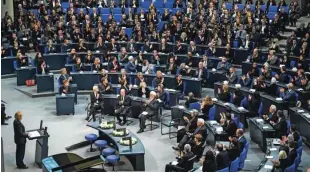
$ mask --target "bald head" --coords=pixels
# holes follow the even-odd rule
[[[94,92],[98,92],[98,86],[94,85],[96,86],[93,86],[93,90]]]
[[[121,89],[120,91],[120,95],[123,96],[127,95],[126,94],[125,89]]]

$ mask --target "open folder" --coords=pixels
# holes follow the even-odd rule
[[[39,132],[37,131],[31,131],[33,132],[29,132],[28,135],[30,138],[38,137],[41,136]]]

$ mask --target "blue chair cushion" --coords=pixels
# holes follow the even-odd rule
[[[114,164],[118,162],[119,162],[120,158],[118,155],[110,155],[106,157],[107,162]]]
[[[93,141],[97,140],[97,135],[95,134],[87,134],[85,137],[86,140],[89,141]]]
[[[96,142],[95,140],[95,145],[100,148],[102,148],[107,145],[107,141],[105,140],[97,140]]]
[[[115,149],[111,148],[106,148],[102,151],[102,155],[107,156],[114,154],[115,154]]]

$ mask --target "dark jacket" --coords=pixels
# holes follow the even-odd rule
[[[270,85],[266,87],[266,91],[269,95],[274,96],[278,95],[276,94],[277,92],[277,86],[274,82],[274,84],[270,84]]]
[[[107,83],[107,85],[103,85],[102,83],[100,84],[99,85],[99,91],[103,93],[104,94],[112,94],[113,93],[113,89],[111,83]]]
[[[146,98],[149,98],[150,91],[149,88],[146,87],[145,90],[145,94]],[[143,94],[142,89],[143,88],[139,88],[138,91],[138,97],[142,97]]]
[[[177,166],[178,166],[185,169],[187,171],[189,171],[191,169],[192,165],[191,164],[190,166],[188,161],[195,156],[194,155],[192,152],[188,152],[190,153],[185,153],[183,157],[179,160]]]
[[[166,71],[167,73],[170,72],[170,74],[174,74],[175,75],[177,71],[177,66],[174,62],[172,69],[170,71],[169,67],[170,69],[170,64],[167,64],[166,67]]]
[[[287,123],[284,117],[282,117],[279,122],[274,125],[276,126],[274,126],[279,138],[283,137],[281,136],[286,136],[287,130]]]
[[[241,102],[244,97],[241,91],[240,90],[236,90],[234,94],[233,103],[235,105],[240,106]]]
[[[216,172],[217,171],[216,164],[213,160],[206,160],[203,162],[202,171],[203,172]]]
[[[230,159],[227,151],[222,151],[218,153],[216,157],[217,169],[220,170],[230,166]]]
[[[225,92],[220,92],[222,93],[218,94],[219,100],[223,101],[224,102],[230,102],[230,99],[231,95],[229,91]]]
[[[240,150],[239,146],[233,146],[233,147],[227,150],[229,157],[231,162],[235,160],[236,158],[240,156]]]
[[[118,96],[117,101],[116,109],[118,109],[122,107],[123,107],[121,114],[126,113],[127,113],[131,105],[132,100],[131,99],[129,96],[125,95],[123,99],[123,102],[121,102],[122,100],[121,101],[122,97],[120,96]]]
[[[25,132],[25,128],[23,124],[18,120],[14,120],[13,127],[14,125],[14,140],[15,144],[25,144],[26,142],[27,133]]]
[[[199,142],[201,143],[198,145],[194,144],[192,147],[192,149],[191,149],[194,154],[195,156],[196,154],[196,160],[200,159],[203,153],[204,147],[203,148],[204,144],[203,142]]]
[[[246,136],[243,136],[239,138],[238,141],[239,142],[240,154],[242,152],[247,142],[247,141],[245,137]]]
[[[144,111],[149,112],[147,113],[151,116],[157,115],[158,111],[159,105],[158,101],[155,99],[154,99],[146,106],[146,110]]]
[[[233,121],[235,120],[230,120],[228,124],[227,122],[223,127],[223,129],[228,135],[229,136],[234,136],[236,134],[237,126],[235,122]]]
[[[289,152],[287,157],[288,161],[288,166],[292,165],[293,163],[294,165],[294,162],[297,156],[297,152],[295,148],[290,151]]]
[[[211,104],[213,105],[204,105],[204,106],[201,110],[204,115],[204,117],[207,121],[209,118],[209,110],[215,105]]]
[[[100,92],[96,93],[99,94],[98,100],[96,97],[93,91],[90,95],[91,105],[92,106],[98,101],[99,104],[103,102],[103,97],[101,93]]]

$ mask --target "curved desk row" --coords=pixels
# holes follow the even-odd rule
[[[298,132],[299,132],[301,136],[305,139],[304,141],[309,147],[310,145],[310,134],[308,130],[310,129],[310,112],[302,108],[298,107],[294,107],[289,109],[289,115],[291,124],[295,124]]]
[[[277,160],[280,146],[281,145],[276,143],[278,142],[277,140],[279,139],[273,138],[267,138],[266,140],[267,146],[266,153],[264,158],[258,167],[258,168],[255,169],[256,172],[271,172],[273,167],[273,163],[272,160]]]
[[[272,104],[276,106],[278,110],[288,110],[288,102],[282,100],[278,100],[274,97],[267,94],[263,92],[259,92],[262,94],[260,94],[261,98],[261,102],[263,103],[263,108],[262,112],[263,114],[269,112],[269,108]],[[214,84],[214,94],[217,98],[218,94],[218,89],[221,88],[222,88],[223,82],[217,82],[215,83]],[[240,91],[242,92],[244,96],[252,95],[253,94],[250,90],[250,88],[245,87],[241,87]],[[234,92],[236,89],[235,85],[233,84],[229,84],[229,90],[230,92]]]
[[[100,73],[86,72],[81,73],[77,72],[72,72],[71,75],[73,79],[73,82],[77,84],[78,90],[91,90],[94,85],[99,83],[99,79]],[[196,97],[201,97],[201,90],[202,92],[201,83],[201,79],[188,77],[183,77],[183,82],[186,83],[185,93],[193,92]],[[165,88],[175,88],[176,84],[175,75],[164,75],[164,82]],[[118,77],[120,74],[120,72],[109,72],[108,75],[111,83],[114,84],[118,84]],[[156,74],[144,74],[144,77],[146,82],[148,86],[152,86],[152,82],[153,80],[156,76]],[[137,73],[132,73],[128,74],[129,78],[129,84],[134,84],[133,82],[137,75]],[[131,80],[132,83],[130,83]]]
[[[87,126],[95,129],[98,130],[99,134],[99,138],[102,139],[106,140],[111,143],[115,146],[117,151],[118,151],[118,155],[123,156],[124,156],[129,160],[132,165],[134,170],[137,171],[145,171],[145,162],[144,158],[145,152],[144,146],[142,142],[135,134],[128,130],[129,134],[125,137],[133,137],[137,139],[137,143],[131,147],[122,145],[119,142],[122,137],[116,137],[111,134],[113,130],[109,129],[107,130],[100,128],[99,123],[97,122],[91,122],[93,123],[88,123]]]

